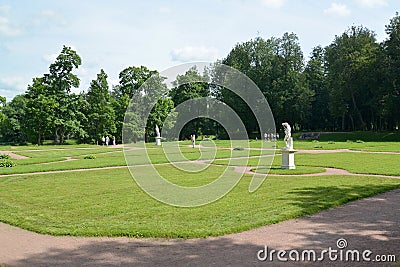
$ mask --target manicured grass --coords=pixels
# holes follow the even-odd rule
[[[400,142],[367,142],[359,143],[351,141],[352,142],[341,142],[319,141],[310,141],[294,141],[294,149],[321,150],[345,149],[355,150],[385,152],[400,152]],[[284,144],[280,144],[281,147]]]
[[[319,138],[320,141],[340,141],[344,142],[348,140],[356,141],[357,140],[361,140],[365,142],[400,142],[400,132],[379,132],[359,131],[354,132],[349,132],[327,133],[322,133]]]
[[[314,167],[327,167],[343,169],[347,170],[352,173],[371,174],[385,175],[400,176],[400,155],[363,153],[349,152],[345,153],[323,153],[319,154],[299,153],[295,153],[295,163],[297,167],[310,167],[313,169],[303,168],[298,171],[294,170],[292,172],[288,171],[288,173],[298,174],[309,173],[313,173],[318,170]],[[259,158],[250,158],[247,165],[243,160],[236,159],[232,159],[230,165],[236,165],[259,166]],[[276,155],[270,173],[285,174],[278,170],[281,163],[281,155]],[[223,165],[227,165],[230,160],[217,160],[212,163]]]
[[[322,172],[324,167],[342,168],[355,173],[390,175],[400,175],[400,155],[360,153],[327,153],[317,154],[295,153],[296,170],[280,170],[281,158],[278,151],[284,144],[279,140],[276,145],[278,149],[273,161],[270,173],[288,175],[276,177],[269,176],[255,193],[248,193],[250,175],[245,175],[234,189],[224,197],[211,204],[195,208],[177,208],[158,202],[143,192],[132,179],[127,168],[51,174],[43,174],[8,177],[0,177],[0,221],[38,232],[60,235],[97,236],[172,237],[200,237],[221,235],[245,230],[309,214],[356,199],[365,197],[396,188],[400,188],[400,179],[360,176],[290,176],[290,174],[301,174]],[[10,168],[0,168],[0,174],[79,169],[127,165],[121,148],[110,148],[90,145],[86,146],[68,145],[59,150],[60,146],[40,146],[37,151],[28,151],[35,147],[20,147],[17,153],[31,157],[27,159],[13,160],[18,166]],[[159,165],[155,168],[168,180],[178,185],[192,187],[204,185],[213,181],[225,170],[228,163],[227,158],[231,158],[231,165],[264,166],[272,159],[273,150],[230,150],[228,141],[218,140],[215,163],[220,165],[211,165],[201,172],[185,172],[170,165]],[[323,149],[350,148],[348,149],[379,151],[400,151],[400,143],[380,142],[359,143],[353,142],[327,142],[295,141],[295,149],[313,149],[316,145]],[[183,159],[178,153],[165,156],[162,147],[158,147],[153,144],[147,144],[147,151],[152,163],[164,163]],[[191,148],[189,142],[180,142],[180,151],[189,160],[202,159],[209,148]],[[149,162],[142,150],[133,150],[128,152],[135,166]],[[276,144],[261,141],[251,141],[250,147],[259,148]],[[85,155],[96,155],[95,159],[84,159]],[[72,157],[76,160],[63,162],[67,157]],[[267,172],[263,167],[258,167],[258,172]],[[2,146],[0,150],[13,150]],[[246,155],[254,156],[247,160]]]
[[[37,172],[80,169],[96,168],[116,166],[126,166],[126,161],[123,153],[121,149],[110,148],[94,146],[96,149],[73,149],[53,150],[29,152],[18,152],[19,154],[31,157],[27,159],[12,160],[18,165],[12,168],[0,168],[0,174],[13,174]],[[150,145],[147,150],[150,161],[147,158],[145,150],[135,150],[127,152],[131,158],[134,165],[146,164],[150,162],[154,164],[166,163],[172,161],[182,161],[180,154],[168,154],[168,159],[165,155],[162,148]],[[274,152],[266,151],[256,150],[252,151],[244,150],[239,150],[217,149],[216,158],[246,157],[248,155],[253,156],[268,155]],[[182,147],[181,151],[188,160],[195,160],[199,158],[201,154],[200,149],[196,148]],[[96,155],[96,159],[92,160],[84,159],[85,155]],[[67,157],[73,157],[75,160],[63,162]],[[51,163],[41,165],[36,163]]]
[[[197,237],[214,236],[241,231],[309,214],[353,200],[400,187],[400,180],[368,177],[340,176],[306,177],[268,177],[259,189],[253,193],[248,192],[249,180],[246,175],[231,192],[221,199],[211,204],[195,208],[177,208],[156,201],[142,191],[131,178],[127,169],[97,171],[0,178],[0,221],[38,232],[56,235],[103,236],[162,237]],[[206,173],[202,172],[192,175],[185,181],[186,185],[196,185],[200,181],[206,182],[219,171],[219,167],[210,167]],[[174,171],[172,166],[161,166],[157,168],[162,172],[169,173]],[[173,179],[186,179],[183,175],[176,175]]]
[[[271,174],[288,175],[311,174],[316,173],[321,173],[325,171],[325,169],[321,167],[317,167],[297,165],[295,170],[281,169],[281,167],[276,165],[274,165],[269,169],[265,167],[261,167],[253,169],[251,170],[257,173],[267,173]]]
[[[88,149],[70,149],[48,150],[26,151],[22,151],[16,152],[17,154],[33,158],[43,158],[64,157],[74,157],[83,155],[94,154],[99,154],[118,151],[122,151],[121,147],[120,149],[112,148],[101,148],[97,147]]]
[[[350,153],[304,154],[298,153],[295,157],[295,161],[300,163],[301,165],[312,166],[320,166],[344,169],[352,173],[373,174],[387,175],[400,176],[400,154],[393,155],[389,154],[354,153]]]

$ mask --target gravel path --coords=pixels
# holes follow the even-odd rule
[[[273,262],[266,261],[262,262],[257,259],[257,252],[268,246],[269,252],[271,249],[298,250],[301,254],[302,249],[315,250],[319,253],[324,249],[338,249],[336,242],[340,237],[346,239],[348,245],[347,249],[363,251],[368,249],[373,252],[371,259],[378,254],[395,255],[399,262],[400,258],[399,248],[400,244],[400,189],[344,205],[309,216],[298,219],[294,219],[240,233],[210,238],[184,240],[113,238],[58,237],[38,234],[0,223],[0,265],[5,266],[300,266],[354,266],[354,262],[330,262],[327,253],[324,262],[278,262],[276,256]],[[389,263],[380,265],[375,262],[365,266],[398,266],[399,263],[391,265]],[[360,261],[356,266],[364,265]]]

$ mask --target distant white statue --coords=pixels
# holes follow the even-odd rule
[[[156,137],[158,137],[159,139],[160,135],[160,131],[158,125],[156,125],[155,128],[156,133]]]
[[[291,129],[290,125],[286,122],[285,122],[283,123],[282,124],[282,125],[284,129],[285,135],[284,140],[286,144],[286,148],[289,149],[293,149],[293,147],[291,135]]]

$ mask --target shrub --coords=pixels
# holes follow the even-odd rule
[[[328,144],[335,144],[335,142],[333,141],[328,141]]]
[[[0,159],[11,159],[11,157],[7,154],[0,154]]]
[[[94,155],[88,155],[84,156],[84,159],[96,159],[96,156]]]
[[[0,167],[13,167],[17,165],[12,161],[8,159],[4,159],[0,160]]]
[[[364,141],[360,140],[356,140],[356,143],[364,143]]]

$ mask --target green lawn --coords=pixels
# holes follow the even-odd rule
[[[66,170],[80,169],[97,168],[115,166],[126,166],[126,161],[122,149],[110,148],[94,146],[90,149],[71,149],[21,152],[17,152],[18,154],[30,157],[26,159],[12,160],[18,165],[12,168],[0,168],[0,174],[13,174],[39,172]],[[143,150],[133,150],[128,153],[135,165],[150,163],[156,164],[165,163],[172,161],[182,161],[179,153],[169,153],[167,158],[164,153],[162,148],[151,145],[149,145],[147,152]],[[249,150],[239,150],[217,149],[216,158],[224,158],[253,156],[268,155],[273,154],[273,151]],[[201,153],[199,148],[181,147],[181,151],[186,158],[190,160],[200,159]],[[84,159],[85,155],[95,155],[97,158],[90,160]],[[75,160],[64,162],[68,157],[73,157]],[[148,153],[150,161],[146,158]],[[39,164],[37,163],[52,163],[50,164]]]
[[[179,208],[166,205],[153,199],[140,189],[130,175],[127,168],[50,174],[42,174],[7,177],[0,177],[0,221],[38,232],[56,235],[97,236],[166,237],[182,237],[186,238],[214,236],[241,231],[309,214],[350,201],[400,187],[400,179],[360,176],[335,175],[331,176],[289,176],[295,174],[303,174],[321,172],[327,167],[341,168],[356,173],[391,175],[400,176],[400,155],[361,153],[350,153],[295,154],[296,170],[280,170],[281,154],[275,154],[270,173],[287,176],[269,176],[255,193],[248,192],[251,175],[245,175],[234,189],[221,199],[208,205],[194,208]],[[13,160],[18,165],[11,168],[0,168],[0,174],[25,173],[44,171],[82,169],[126,165],[125,159],[122,149],[86,145],[82,146],[70,145],[66,146],[44,146],[35,151],[28,151],[39,147],[19,147],[18,153],[30,157],[26,159]],[[272,150],[230,150],[227,141],[217,141],[216,161],[201,172],[186,173],[170,165],[156,165],[157,170],[168,180],[178,185],[191,187],[202,186],[215,180],[226,169],[228,162],[227,158],[231,158],[231,165],[258,166],[261,159],[262,165],[254,171],[261,173],[268,172],[265,167],[273,154]],[[400,146],[396,143],[317,142],[304,141],[295,143],[296,149],[312,149],[313,145],[330,146],[334,149],[350,147],[357,150],[394,151]],[[152,163],[163,163],[182,159],[181,153],[171,153],[166,157],[162,152],[162,148],[149,143],[147,152]],[[200,159],[208,154],[208,148],[190,148],[188,142],[180,142],[180,150],[185,158],[192,160]],[[143,150],[133,150],[128,153],[132,157],[134,166],[150,162]],[[254,148],[265,147],[263,141],[254,141],[249,144]],[[87,155],[95,155],[96,159],[83,159]],[[280,141],[276,143],[278,148],[284,144]],[[13,150],[2,146],[0,150]],[[70,157],[75,160],[63,161]],[[270,149],[273,143],[268,143]],[[253,157],[247,159],[247,154]]]
[[[38,232],[57,235],[154,237],[200,237],[222,235],[228,233],[237,232],[309,214],[353,200],[400,187],[400,180],[365,177],[343,176],[304,177],[268,177],[259,190],[254,193],[248,193],[249,180],[246,175],[231,192],[221,199],[211,204],[195,208],[177,208],[156,201],[143,192],[132,179],[126,169],[97,171],[0,178],[0,221]],[[211,177],[215,177],[218,167],[208,168],[207,173],[194,174],[189,177],[183,176],[174,178],[187,179],[186,185],[197,185],[199,180],[208,182]],[[165,173],[174,172],[173,168],[168,166],[160,166],[159,170]]]

